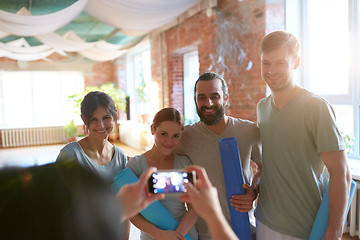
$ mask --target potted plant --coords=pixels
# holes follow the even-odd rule
[[[64,126],[65,133],[67,138],[68,142],[71,142],[76,140],[77,128],[78,127],[74,124],[74,120],[71,120],[70,123]]]
[[[109,82],[111,83],[106,83],[100,86],[92,86],[86,87],[85,91],[79,94],[75,94],[68,96],[68,99],[73,102],[73,106],[76,113],[80,114],[80,106],[82,101],[86,94],[93,91],[100,91],[105,93],[109,95],[113,100],[117,109],[121,109],[126,110],[126,96],[125,92],[116,86],[115,83]]]
[[[341,136],[342,134],[345,143],[346,149],[346,153],[348,154],[353,153],[354,149],[354,138],[352,134],[347,134],[342,131],[341,132]]]

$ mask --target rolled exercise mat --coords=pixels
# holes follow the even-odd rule
[[[240,240],[251,240],[252,238],[250,225],[248,213],[243,213],[238,211],[230,205],[230,200],[233,195],[241,195],[246,193],[242,186],[245,183],[243,175],[241,162],[236,138],[224,138],[218,141],[219,145],[220,152],[225,183],[227,197],[230,214],[232,225],[233,230]]]
[[[325,234],[328,224],[329,212],[330,208],[329,197],[329,193],[328,184],[325,189],[323,197],[313,225],[312,228],[310,235],[309,240],[321,240]],[[350,205],[352,201],[353,196],[356,189],[356,182],[352,179],[350,190],[349,199],[346,211],[345,216],[346,217],[348,213]]]
[[[171,230],[175,231],[178,225],[177,221],[159,201],[155,201],[146,208],[139,212],[143,217],[150,222],[160,229],[165,230]],[[138,177],[134,174],[130,168],[125,168],[117,174],[114,178],[112,183],[111,188],[114,193],[117,193],[123,185],[134,183],[138,181]],[[188,234],[184,236],[188,240],[193,240]]]

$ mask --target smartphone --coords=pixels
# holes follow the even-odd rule
[[[195,183],[196,175],[195,171],[189,172],[183,169],[173,170],[160,170],[152,174],[148,182],[149,192],[154,194],[165,193],[165,194],[172,193],[184,193],[185,189],[184,183],[188,183],[189,182],[193,184]]]

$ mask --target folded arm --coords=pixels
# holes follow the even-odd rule
[[[195,210],[196,209],[191,208],[189,203],[188,205],[189,209],[183,217],[176,230],[176,232],[183,236],[185,236],[191,229],[195,224],[199,217]]]
[[[184,240],[186,239],[175,231],[167,230],[162,230],[158,228],[154,225],[145,219],[141,214],[138,214],[133,217],[130,220],[136,227],[152,236],[153,237],[158,240]]]

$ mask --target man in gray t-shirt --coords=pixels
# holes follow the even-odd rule
[[[261,169],[261,148],[259,131],[256,125],[252,122],[227,116],[225,114],[225,107],[228,101],[229,97],[226,83],[220,75],[208,72],[201,75],[195,84],[194,96],[197,110],[200,121],[192,125],[186,126],[182,134],[179,146],[179,153],[186,154],[194,164],[204,167],[208,174],[210,180],[217,189],[222,210],[228,222],[231,224],[229,208],[234,206],[228,206],[222,166],[218,141],[223,138],[232,137],[236,137],[238,141],[238,145],[240,154],[245,182],[250,185],[254,176],[251,167],[251,159],[260,167],[255,169]],[[200,240],[211,239],[210,233],[204,221],[199,220],[196,226]],[[244,207],[235,203],[237,210],[244,212],[252,209],[252,205]],[[250,187],[247,190],[247,194],[252,200],[256,197]]]
[[[265,36],[262,41],[260,47],[261,67],[262,77],[271,90],[271,95],[261,100],[257,105],[258,121],[263,148],[263,165],[258,205],[255,214],[258,223],[256,232],[258,240],[277,239],[308,239],[328,180],[329,180],[329,195],[330,207],[328,227],[323,239],[341,239],[345,213],[349,195],[351,176],[346,157],[344,143],[336,124],[334,111],[329,103],[321,97],[315,95],[295,84],[292,72],[300,66],[300,45],[295,36],[283,31],[276,31]]]

